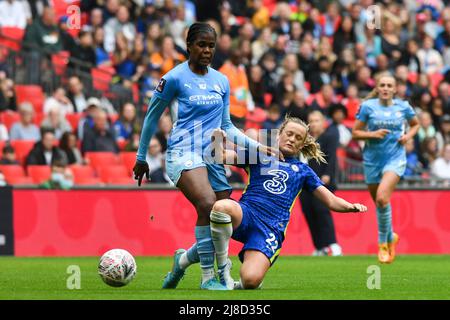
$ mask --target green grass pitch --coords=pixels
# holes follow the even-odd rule
[[[32,258],[0,257],[0,299],[137,299],[160,300],[211,299],[218,300],[275,299],[292,300],[317,299],[450,299],[450,255],[432,256],[411,255],[398,257],[393,265],[379,265],[375,256],[313,257],[299,257],[281,256],[266,276],[262,290],[214,292],[199,290],[200,273],[199,266],[195,265],[190,268],[177,289],[173,290],[160,290],[164,275],[171,267],[173,260],[169,257],[136,257],[138,269],[137,276],[129,285],[121,288],[110,287],[103,283],[97,274],[98,257],[80,258]],[[80,279],[81,289],[67,289],[67,280],[72,275],[66,272],[70,265],[77,265],[80,269]],[[367,286],[368,279],[372,274],[367,271],[370,265],[380,266],[381,288],[369,290]],[[238,278],[240,262],[233,256],[234,267],[232,271],[234,278]]]

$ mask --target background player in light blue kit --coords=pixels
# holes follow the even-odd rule
[[[248,138],[231,124],[229,110],[229,84],[226,77],[208,66],[212,60],[216,44],[216,31],[207,23],[194,23],[189,29],[187,37],[187,50],[189,54],[189,60],[177,66],[162,77],[150,102],[143,126],[136,162],[133,170],[139,186],[145,174],[149,180],[149,169],[146,160],[146,153],[150,139],[154,133],[159,119],[165,109],[169,106],[174,124],[169,138],[166,159],[166,166],[169,177],[195,207],[198,215],[195,231],[196,243],[187,251],[176,251],[175,260],[183,266],[199,261],[202,271],[201,289],[220,290],[226,289],[216,280],[214,268],[214,247],[211,237],[209,222],[209,215],[215,200],[228,198],[232,189],[227,182],[223,165],[215,164],[204,160],[209,151],[208,147],[211,142],[211,132],[220,127],[240,145],[253,150],[259,149],[263,152],[272,153],[272,149],[261,145],[255,141]],[[163,284],[163,288],[175,288],[184,273],[184,268],[177,268],[169,272]]]
[[[400,236],[393,232],[392,223],[392,212],[390,202],[391,196],[396,186],[406,169],[406,155],[404,144],[416,134],[419,128],[419,123],[409,102],[394,98],[396,91],[396,79],[388,74],[381,74],[376,80],[376,87],[361,105],[356,117],[357,117],[353,130],[353,139],[365,139],[363,157],[365,178],[370,194],[376,205],[378,228],[378,239],[379,247],[378,258],[380,263],[392,263],[395,258],[395,248]],[[405,130],[405,122],[409,123],[410,129],[406,134]]]
[[[239,202],[228,199],[220,200],[215,203],[211,212],[211,231],[215,247],[220,281],[230,289],[234,288],[253,289],[259,287],[266,273],[279,255],[289,222],[292,209],[297,198],[303,188],[311,192],[331,210],[339,212],[364,212],[368,209],[363,205],[357,203],[353,204],[337,197],[324,186],[320,179],[310,167],[299,160],[300,153],[309,158],[324,162],[324,156],[315,140],[308,132],[308,126],[297,118],[286,118],[280,128],[278,139],[279,150],[284,155],[284,160],[259,154],[256,164],[244,164],[249,176],[249,182]],[[245,244],[238,256],[243,263],[240,270],[240,282],[234,286],[234,282],[230,275],[231,262],[228,258],[228,247],[230,237]],[[239,157],[234,151],[228,150],[220,152],[221,146],[215,150],[226,158],[226,163],[240,164]],[[219,268],[224,264],[226,268]],[[224,132],[219,133],[225,136]]]

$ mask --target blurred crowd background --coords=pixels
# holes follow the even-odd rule
[[[131,171],[148,102],[162,75],[187,58],[185,39],[189,26],[196,21],[206,21],[216,29],[218,35],[213,67],[228,76],[231,88],[230,105],[233,124],[255,138],[263,140],[257,130],[277,128],[287,114],[306,120],[311,110],[320,110],[327,119],[326,125],[339,131],[336,171],[338,183],[363,183],[361,143],[351,139],[351,131],[360,103],[374,87],[376,73],[389,71],[397,78],[397,96],[410,102],[416,111],[421,125],[418,135],[407,146],[407,168],[403,184],[449,187],[450,174],[450,2],[446,0],[329,1],[211,0],[133,0],[0,0],[0,184],[38,184],[49,187],[46,183],[51,175],[59,186],[115,184],[132,184]],[[168,111],[160,119],[158,132],[149,144],[148,157],[153,183],[170,183],[164,168],[164,155],[172,123]],[[226,167],[230,182],[243,183],[246,176],[238,169]]]

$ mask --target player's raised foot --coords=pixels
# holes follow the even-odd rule
[[[218,270],[218,275],[220,283],[224,286],[229,290],[233,290],[234,286],[234,281],[232,277],[231,276],[232,263],[230,259],[228,258],[226,263],[223,267],[219,267]]]
[[[182,254],[186,252],[186,250],[184,249],[179,249],[175,251],[172,269],[166,276],[163,283],[162,289],[175,289],[177,286],[179,282],[183,277],[185,273],[185,270],[181,268],[179,264],[179,260]]]
[[[391,263],[395,260],[396,250],[396,245],[397,245],[399,241],[399,237],[398,234],[394,233],[393,232],[393,237],[392,242],[388,242],[388,248],[390,256],[390,263]]]
[[[228,290],[228,288],[220,283],[216,278],[212,278],[206,281],[201,284],[200,288],[206,290],[214,290],[221,291]]]
[[[390,263],[390,257],[388,245],[387,243],[383,243],[379,245],[378,258],[379,262],[382,263]]]

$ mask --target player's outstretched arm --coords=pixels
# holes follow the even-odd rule
[[[138,185],[140,187],[144,174],[149,181],[149,169],[148,165],[146,161],[146,156],[148,148],[149,142],[155,131],[159,120],[161,116],[168,104],[168,102],[155,96],[153,96],[149,104],[147,112],[144,121],[138,148],[137,157],[135,165],[133,169],[135,179],[138,180]]]
[[[226,132],[221,129],[215,129],[212,134],[212,144],[214,152],[214,156],[215,162],[220,164],[237,165],[237,153],[233,150],[225,149],[226,139]]]
[[[345,213],[346,212],[367,212],[367,207],[361,204],[357,203],[350,203],[345,200],[341,198],[336,196],[325,187],[321,186],[316,188],[313,194],[331,210],[337,212]]]

